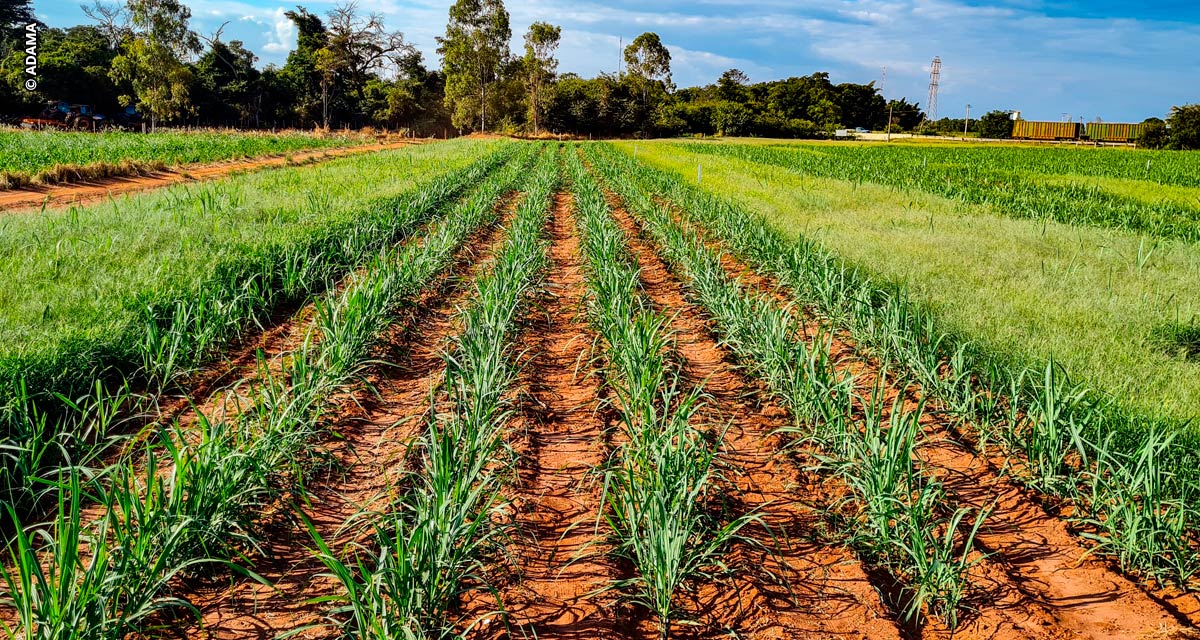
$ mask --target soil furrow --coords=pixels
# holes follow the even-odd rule
[[[594,338],[584,316],[586,282],[572,199],[567,193],[556,194],[548,225],[550,265],[540,306],[534,308],[518,349],[527,354],[519,378],[519,415],[514,432],[521,457],[518,481],[512,496],[516,528],[511,549],[512,565],[502,564],[501,571],[513,571],[499,595],[507,614],[506,625],[499,617],[472,637],[554,638],[627,638],[618,621],[615,593],[601,592],[619,572],[607,556],[600,513],[601,489],[597,472],[608,454],[604,440],[605,416],[599,409],[601,395],[600,374],[586,358]]]
[[[407,468],[406,458],[410,443],[423,426],[421,418],[429,409],[431,395],[445,370],[440,350],[456,332],[458,311],[471,296],[470,282],[488,269],[515,209],[516,199],[507,199],[501,221],[478,232],[460,251],[452,268],[421,296],[406,316],[389,328],[378,346],[377,361],[396,364],[377,364],[361,389],[342,400],[328,431],[338,436],[322,449],[332,460],[328,473],[309,479],[307,503],[299,508],[334,550],[361,536],[354,527],[345,527],[357,514],[376,505]],[[337,588],[334,582],[320,575],[326,569],[312,551],[314,545],[303,524],[290,518],[275,522],[266,542],[267,557],[254,567],[273,587],[246,580],[230,584],[198,586],[190,598],[202,612],[203,629],[190,629],[186,635],[213,638],[269,638],[285,632],[323,623],[325,605],[308,602]],[[337,636],[333,627],[311,627],[295,637],[320,638]]]
[[[674,277],[651,243],[639,237],[637,223],[610,194],[610,203],[617,219],[630,238],[630,246],[640,266],[643,287],[654,304],[674,316],[672,324],[685,374],[693,384],[702,384],[710,397],[705,418],[719,427],[728,426],[721,458],[726,462],[731,506],[741,513],[756,512],[763,521],[743,531],[759,545],[739,545],[734,554],[735,572],[726,583],[705,585],[688,596],[690,607],[702,625],[699,636],[722,636],[732,632],[743,638],[901,638],[900,631],[889,617],[861,564],[846,548],[821,540],[821,516],[798,499],[813,488],[812,480],[781,453],[782,446],[772,431],[789,423],[785,412],[774,403],[758,400],[766,394],[737,370],[728,351],[717,343],[702,312],[687,300],[681,282]]]
[[[948,507],[991,508],[991,513],[976,539],[978,548],[988,556],[971,571],[971,581],[977,593],[955,638],[1043,637],[1048,638],[1124,638],[1169,637],[1181,628],[1177,616],[1173,616],[1127,578],[1103,562],[1086,555],[1086,549],[1069,532],[1064,522],[1049,515],[1026,493],[997,472],[997,468],[954,439],[952,417],[928,410],[921,422],[926,435],[919,454],[926,473],[942,481],[953,504]],[[870,388],[878,382],[879,366],[840,330],[831,344],[831,354],[840,366],[853,372],[860,388]],[[758,292],[779,299],[779,289],[774,280],[755,271],[737,257],[726,253],[721,262],[727,273]],[[793,308],[806,333],[812,335],[823,321],[806,311]],[[891,394],[903,393],[910,410],[922,397],[916,386],[901,390],[892,385]],[[949,636],[949,630],[931,627],[924,630],[927,637]],[[695,224],[709,246],[719,245],[699,224]],[[687,213],[671,207],[676,216],[687,220]]]
[[[179,183],[210,180],[238,173],[302,163],[313,163],[344,156],[400,148],[427,141],[415,140],[300,152],[283,155],[201,164],[184,165],[143,175],[108,178],[50,185],[31,186],[13,190],[0,190],[0,212],[19,213],[22,208],[37,212],[42,207],[63,207],[90,203],[118,195],[155,189]]]

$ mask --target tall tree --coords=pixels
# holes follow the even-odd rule
[[[390,32],[385,29],[382,15],[377,13],[361,14],[356,1],[337,5],[328,15],[328,39],[325,47],[330,51],[326,63],[344,78],[348,90],[353,91],[360,105],[366,100],[365,92],[366,86],[372,75],[382,70],[390,64],[394,68],[399,67],[404,56],[414,50],[399,31]]]
[[[96,24],[96,28],[100,30],[108,40],[112,48],[117,49],[125,39],[131,35],[130,16],[126,6],[118,3],[103,2],[102,0],[97,0],[91,5],[81,5],[82,12]]]
[[[452,109],[452,121],[456,127],[468,127],[478,118],[481,130],[487,130],[488,88],[499,79],[511,56],[508,43],[511,37],[509,15],[502,0],[458,0],[450,7],[446,35],[438,39],[446,81],[445,96],[446,105]]]
[[[177,0],[128,0],[126,5],[131,19],[133,30],[132,36],[123,43],[121,53],[114,59],[111,74],[115,81],[130,83],[134,95],[121,95],[121,102],[125,105],[136,104],[141,111],[150,115],[152,129],[158,121],[183,115],[190,107],[189,87],[193,77],[184,60],[201,50],[199,37],[189,29],[190,10]]]
[[[15,88],[21,87],[19,94],[28,109],[51,100],[64,100],[68,102],[94,105],[100,113],[111,114],[118,105],[118,91],[109,76],[109,68],[118,52],[111,47],[104,33],[95,26],[77,26],[64,29],[50,28],[40,32],[39,69],[40,80],[36,91],[28,92],[22,86],[25,78],[24,51],[16,51],[0,64],[0,69],[9,85]]]
[[[257,59],[253,53],[245,48],[242,42],[237,40],[225,43],[218,38],[210,40],[210,48],[200,58],[194,67],[195,87],[194,104],[203,120],[210,123],[227,125],[234,122],[243,127],[256,123],[260,97],[260,73],[254,66]]]
[[[284,14],[297,28],[297,46],[289,53],[286,63],[279,73],[277,88],[291,96],[280,95],[276,97],[288,103],[285,109],[291,110],[294,116],[298,116],[302,124],[307,126],[317,123],[327,124],[325,115],[328,111],[329,93],[325,75],[318,66],[320,56],[318,52],[325,48],[328,42],[328,33],[320,17],[311,13],[302,6],[293,11],[289,11]]]
[[[978,118],[976,126],[981,138],[1008,138],[1012,137],[1013,127],[1012,112],[1007,110],[993,110]]]
[[[1200,104],[1190,104],[1192,105],[1176,106],[1172,107],[1170,114],[1166,121],[1170,131],[1170,144],[1171,148],[1182,150],[1195,150],[1200,149]]]
[[[652,32],[646,32],[636,37],[624,50],[624,58],[627,71],[639,86],[643,99],[643,104],[647,104],[649,91],[658,82],[664,90],[669,90],[671,83],[670,52],[662,43],[658,35]]]
[[[749,78],[744,72],[735,68],[723,72],[717,83],[717,92],[722,100],[737,102],[741,102],[745,101],[748,95],[746,87],[749,83]]]
[[[543,107],[543,88],[553,80],[559,64],[554,55],[561,39],[561,27],[542,22],[534,22],[525,36],[525,48],[524,67],[529,104],[529,113],[535,136],[539,131],[539,117]]]
[[[0,0],[0,26],[5,28],[11,25],[24,25],[35,22],[30,0]]]

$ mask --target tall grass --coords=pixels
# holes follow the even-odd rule
[[[346,146],[360,142],[353,138],[341,136],[319,136],[303,133],[261,134],[200,132],[135,134],[131,133],[84,133],[0,131],[0,183],[9,182],[18,187],[27,182],[50,183],[62,181],[65,166],[94,178],[99,165],[115,166],[123,162],[141,163],[158,167],[181,164],[226,160]]]
[[[1186,586],[1192,585],[1200,562],[1196,532],[1200,529],[1200,462],[1193,439],[1177,425],[1162,425],[1128,413],[1072,382],[1053,361],[1035,369],[989,353],[941,329],[932,312],[913,302],[904,289],[877,283],[862,272],[848,268],[819,244],[808,240],[790,241],[744,210],[682,182],[674,175],[637,164],[630,158],[605,147],[592,150],[609,172],[618,172],[629,187],[669,199],[758,270],[777,279],[800,303],[852,338],[873,357],[913,376],[927,397],[936,400],[984,443],[996,443],[1017,460],[1016,478],[1034,488],[1077,505],[1076,523],[1095,539],[1098,552],[1111,555],[1130,573]]]
[[[365,515],[372,533],[367,542],[355,541],[342,549],[334,549],[312,528],[320,558],[344,590],[328,599],[338,603],[331,616],[347,638],[435,638],[455,635],[451,613],[469,578],[485,584],[484,563],[502,544],[507,527],[502,487],[513,471],[514,457],[507,449],[506,433],[512,416],[511,394],[518,370],[512,348],[524,306],[547,266],[546,242],[543,236],[549,201],[560,180],[555,155],[547,152],[523,185],[526,192],[490,271],[474,281],[474,302],[459,314],[460,330],[444,355],[445,375],[433,394],[423,433],[415,446],[421,462],[417,471],[405,475],[386,510]]]
[[[240,176],[193,187],[174,188],[107,203],[5,218],[0,224],[0,409],[0,429],[12,418],[12,390],[22,383],[35,400],[54,406],[54,393],[72,397],[91,388],[94,379],[127,379],[160,385],[172,382],[249,326],[267,321],[272,311],[316,293],[388,245],[411,234],[433,209],[462,192],[508,155],[503,146],[467,144],[437,145],[338,161],[319,167]]]
[[[0,390],[0,433],[6,437],[5,455],[0,462],[0,487],[18,504],[31,500],[29,487],[40,473],[75,457],[90,455],[77,434],[93,431],[91,414],[73,409],[67,398],[91,387],[95,400],[134,413],[139,400],[130,394],[128,384],[146,385],[150,393],[169,387],[257,323],[265,322],[272,310],[320,292],[357,265],[379,260],[378,254],[391,243],[409,237],[470,184],[475,184],[511,155],[512,147],[448,172],[400,196],[375,201],[358,215],[326,229],[312,229],[298,234],[292,241],[266,245],[258,250],[243,248],[236,259],[220,266],[193,288],[152,290],[124,304],[131,306],[114,332],[63,344],[52,341],[0,360],[0,380],[12,380],[13,391]],[[335,308],[326,303],[317,305],[321,315]],[[360,290],[350,286],[353,295],[363,295]]]

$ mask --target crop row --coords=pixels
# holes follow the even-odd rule
[[[1071,501],[1077,508],[1072,518],[1101,554],[1114,558],[1128,572],[1184,585],[1190,584],[1200,566],[1194,533],[1200,526],[1200,486],[1195,447],[1180,426],[1150,423],[1123,413],[1069,382],[1053,362],[1030,370],[985,353],[940,330],[931,312],[913,303],[902,289],[881,286],[860,272],[847,269],[835,257],[813,242],[786,240],[760,220],[722,199],[685,184],[674,176],[641,165],[607,146],[593,152],[615,185],[623,185],[645,215],[667,216],[646,194],[656,194],[683,209],[752,266],[780,282],[799,304],[832,329],[850,336],[877,361],[920,384],[923,396],[934,400],[983,446],[994,442],[1020,464],[1014,466],[1017,479],[1042,493]],[[756,372],[774,387],[788,390],[783,399],[820,434],[822,425],[838,419],[828,405],[840,383],[819,355],[791,352],[782,335],[774,348],[746,351],[757,368],[774,359],[779,365]],[[726,339],[737,349],[740,334],[747,340],[765,340],[782,317],[751,330],[730,331]],[[738,305],[730,297],[714,299],[710,309],[715,316]],[[889,445],[908,447],[902,438]]]
[[[8,548],[12,570],[5,573],[17,622],[3,627],[8,637],[123,638],[164,610],[191,606],[169,594],[172,579],[220,564],[234,568],[261,545],[255,525],[266,507],[289,493],[304,491],[303,476],[332,396],[354,382],[369,359],[370,347],[395,314],[448,265],[473,231],[496,217],[495,201],[520,181],[533,157],[522,151],[521,156],[484,181],[431,228],[421,241],[407,243],[380,253],[340,291],[333,291],[320,301],[306,340],[294,351],[280,357],[278,370],[264,362],[244,401],[232,415],[216,421],[199,414],[194,427],[168,426],[140,452],[100,471],[68,467],[50,485],[58,503],[57,516],[48,524],[27,526],[10,506],[16,539]],[[94,501],[100,513],[85,506]]]
[[[129,169],[134,167],[160,169],[172,165],[218,161],[346,146],[354,143],[354,139],[338,136],[320,137],[303,133],[259,135],[238,133],[164,133],[136,134],[128,133],[78,134],[67,135],[54,132],[11,132],[0,132],[0,188],[16,188],[31,182],[46,184],[65,181],[75,176],[94,178],[121,168]]]
[[[886,147],[866,145],[847,149],[831,148],[827,146],[807,148],[824,152],[851,153],[874,159],[897,159],[910,166],[927,163],[969,166],[989,165],[1010,172],[1051,176],[1084,176],[1144,181],[1151,183],[1189,187],[1200,187],[1200,163],[1194,155],[1163,151],[1116,149],[1096,149],[1044,146],[1033,148],[1027,146],[969,145],[893,145]]]
[[[392,243],[413,235],[433,214],[512,155],[512,148],[489,155],[460,169],[452,170],[401,195],[368,204],[343,224],[311,229],[288,242],[248,250],[223,264],[201,282],[181,291],[155,290],[156,297],[137,301],[141,309],[113,334],[75,340],[55,351],[10,356],[1,366],[6,393],[0,397],[0,429],[7,441],[0,468],[0,489],[9,504],[26,504],[42,470],[64,463],[66,458],[85,456],[90,441],[104,442],[109,433],[93,428],[100,417],[111,414],[114,406],[137,404],[130,385],[146,383],[151,392],[168,387],[243,334],[247,328],[264,323],[273,311],[318,293],[357,266],[366,263]]]
[[[788,146],[728,145],[688,143],[681,146],[692,152],[719,155],[778,166],[803,174],[861,183],[874,183],[898,189],[933,193],[956,201],[989,206],[999,212],[1015,218],[1056,221],[1064,224],[1109,227],[1191,242],[1200,239],[1200,208],[1167,201],[1147,202],[1114,195],[1095,185],[1079,184],[1052,185],[1044,184],[1006,166],[999,158],[981,159],[966,164],[947,164],[929,161],[920,150],[890,147],[881,151],[856,147],[849,149],[821,147],[820,151]]]
[[[619,445],[605,473],[604,512],[615,538],[614,554],[632,564],[637,575],[613,586],[633,590],[635,598],[656,616],[662,636],[666,637],[677,614],[676,592],[689,580],[699,578],[721,563],[722,553],[753,516],[744,516],[722,524],[709,510],[716,485],[716,447],[697,424],[704,391],[699,385],[688,389],[676,362],[670,318],[653,308],[639,289],[639,271],[628,252],[626,233],[617,225],[598,185],[573,148],[566,161],[574,190],[588,285],[588,316],[604,350],[604,383],[612,393],[620,431]]]
[[[555,154],[546,152],[527,180],[525,194],[490,271],[474,281],[474,302],[458,315],[460,330],[443,357],[446,370],[427,412],[423,431],[414,447],[419,458],[418,469],[405,475],[394,490],[391,503],[370,516],[370,540],[336,551],[313,529],[321,560],[343,589],[330,599],[343,603],[342,632],[348,637],[401,638],[445,637],[452,633],[451,610],[469,576],[478,575],[489,552],[502,543],[507,526],[502,516],[504,483],[511,477],[514,458],[506,448],[517,364],[511,350],[523,306],[547,266],[544,228],[550,199],[560,180]]]
[[[670,211],[630,179],[618,179],[628,167],[596,155],[598,169],[627,202],[714,322],[722,339],[748,371],[766,382],[770,390],[789,410],[801,431],[824,452],[822,467],[836,474],[855,496],[851,504],[845,506],[853,544],[875,564],[887,568],[907,592],[905,616],[914,620],[929,610],[954,626],[967,586],[971,537],[956,538],[959,523],[971,515],[966,510],[942,513],[945,492],[938,483],[922,477],[914,456],[921,409],[905,412],[898,406],[886,406],[882,390],[864,397],[857,394],[851,378],[834,367],[820,335],[811,346],[803,338],[803,331],[789,311],[774,304],[769,298],[746,291],[738,281],[727,275],[716,251],[706,246],[697,232],[674,221]],[[801,429],[800,424],[812,425],[813,430]],[[976,513],[976,527],[983,519]]]

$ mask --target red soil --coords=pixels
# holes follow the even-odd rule
[[[508,618],[495,617],[471,637],[485,638],[522,637],[545,639],[629,637],[621,627],[615,593],[603,591],[620,572],[607,557],[604,539],[607,529],[600,517],[601,486],[595,473],[608,454],[605,442],[606,417],[600,410],[599,372],[586,360],[594,337],[582,315],[586,285],[571,197],[557,193],[549,222],[550,262],[544,296],[530,314],[530,323],[517,350],[528,354],[519,376],[519,405],[521,413],[514,428],[520,455],[519,476],[512,497],[517,530],[510,549],[512,564],[504,563],[498,570],[516,572],[506,577],[499,594]]]
[[[900,630],[894,625],[862,566],[846,548],[821,540],[821,517],[798,498],[816,487],[782,452],[781,442],[771,432],[790,423],[785,412],[771,402],[759,402],[763,391],[737,371],[727,350],[718,345],[700,310],[686,299],[682,286],[648,242],[638,237],[636,221],[610,196],[618,222],[630,238],[630,246],[640,266],[643,287],[655,306],[674,315],[672,325],[686,378],[709,394],[704,420],[717,427],[729,425],[720,457],[728,466],[729,497],[736,496],[738,513],[757,513],[763,521],[742,531],[762,546],[740,545],[734,552],[736,572],[724,583],[702,585],[686,599],[701,628],[682,633],[703,637],[778,638],[901,638]]]
[[[392,325],[381,342],[377,358],[395,365],[378,364],[368,377],[366,387],[340,402],[340,408],[328,412],[339,417],[328,430],[338,438],[326,443],[324,450],[334,462],[326,476],[310,478],[305,504],[297,506],[334,550],[362,537],[362,532],[347,525],[357,513],[377,505],[405,470],[409,444],[423,427],[421,417],[428,411],[431,392],[445,371],[440,352],[447,339],[455,334],[458,309],[470,299],[469,282],[484,271],[504,238],[500,230],[510,219],[516,204],[510,198],[501,224],[490,226],[476,235],[458,256],[454,268],[418,300],[408,318]],[[315,546],[302,523],[289,519],[275,523],[263,557],[253,568],[273,585],[267,586],[244,579],[225,585],[189,585],[194,591],[187,596],[202,612],[203,629],[190,629],[186,635],[216,638],[264,638],[326,622],[322,617],[328,606],[308,602],[337,588],[311,550]],[[304,631],[295,637],[308,638],[337,636],[332,626],[321,626]]]

